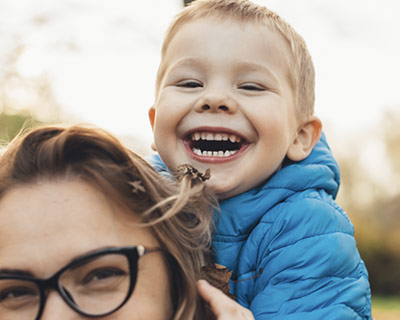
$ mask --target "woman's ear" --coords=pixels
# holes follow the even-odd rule
[[[293,161],[300,161],[306,158],[311,152],[313,148],[320,138],[322,130],[322,124],[319,118],[315,116],[311,116],[298,130],[296,135],[287,153],[288,158]]]
[[[148,113],[149,118],[151,126],[154,133],[154,129],[155,115],[156,111],[153,105],[149,110]],[[156,146],[154,140],[151,144],[151,148],[153,151],[157,151]]]

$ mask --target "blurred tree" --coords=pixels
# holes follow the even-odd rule
[[[400,181],[400,120],[400,113],[396,113],[392,111],[387,111],[385,115],[383,120],[384,136],[386,143],[386,150],[393,170],[396,175],[397,181]]]
[[[354,149],[350,156],[338,158],[342,174],[342,184],[339,201],[349,214],[355,226],[357,243],[361,255],[369,271],[372,293],[384,295],[400,295],[400,192],[399,188],[400,170],[400,113],[391,113],[385,114],[379,127],[383,129],[382,139],[385,148],[392,176],[397,178],[394,183],[383,187],[371,178],[360,163],[360,150]],[[364,145],[361,138],[357,146]],[[368,197],[367,202],[362,198]]]
[[[15,114],[19,113],[36,118],[43,122],[59,122],[60,112],[59,106],[55,98],[51,84],[45,75],[30,77],[24,76],[19,73],[17,67],[18,61],[24,51],[24,46],[18,44],[0,59],[0,113],[11,114]]]
[[[17,64],[20,57],[24,51],[24,47],[17,44],[15,47],[10,49],[8,53],[4,54],[1,58],[0,79],[0,143],[3,144],[11,139],[23,128],[28,128],[43,123],[60,122],[59,116],[60,114],[59,107],[54,96],[52,88],[48,80],[45,76],[33,77],[25,77],[18,72]]]

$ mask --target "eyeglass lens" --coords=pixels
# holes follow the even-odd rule
[[[35,283],[28,281],[9,279],[0,279],[0,319],[5,320],[18,320],[35,319],[40,307],[40,293],[39,289]]]
[[[109,253],[109,254],[102,255],[71,266],[60,275],[58,286],[64,299],[71,305],[85,314],[95,316],[111,312],[118,308],[126,299],[129,293],[131,281],[130,265],[126,255]],[[40,306],[40,290],[34,282],[18,280],[0,280],[0,319],[5,320],[35,320]]]

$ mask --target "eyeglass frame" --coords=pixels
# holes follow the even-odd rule
[[[135,246],[113,247],[96,250],[93,252],[76,258],[63,267],[47,279],[43,279],[30,276],[20,275],[0,275],[0,279],[28,281],[33,283],[38,287],[40,295],[40,303],[37,316],[36,316],[35,320],[39,320],[44,310],[46,301],[48,294],[46,294],[49,289],[55,290],[69,307],[79,314],[90,318],[103,317],[111,314],[123,307],[130,298],[135,288],[137,277],[139,259],[148,253],[160,251],[164,250],[160,248],[153,248],[147,249],[140,245]],[[74,265],[82,263],[83,261],[92,259],[107,254],[123,254],[127,259],[129,264],[130,278],[130,284],[128,292],[122,303],[112,310],[106,313],[93,315],[82,310],[75,304],[64,290],[59,282],[60,277],[63,273]]]

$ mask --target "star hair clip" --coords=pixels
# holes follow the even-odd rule
[[[142,192],[146,192],[146,190],[142,183],[142,181],[137,180],[135,181],[127,183],[131,186],[132,186],[132,192],[138,194],[136,193]]]

